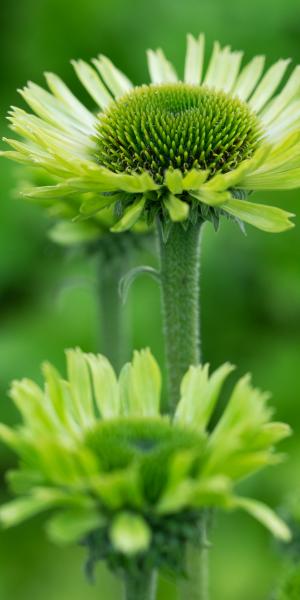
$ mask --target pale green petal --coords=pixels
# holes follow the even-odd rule
[[[79,120],[87,124],[87,126],[92,128],[96,126],[97,121],[95,116],[79,101],[60,78],[56,75],[52,73],[45,73],[46,80],[49,88],[54,95],[59,100],[65,105],[67,109],[72,115],[76,115]]]
[[[178,78],[173,66],[166,58],[162,50],[158,49],[157,51],[149,50],[147,52],[148,67],[150,75],[151,82],[155,84],[168,83],[172,83],[177,82]]]
[[[70,496],[62,491],[51,488],[35,488],[31,496],[25,496],[4,504],[0,508],[0,521],[4,527],[9,527],[17,525],[25,520],[34,516],[39,513],[54,507],[69,503],[75,505],[86,504],[91,501],[84,496],[75,493]]]
[[[132,506],[136,508],[142,507],[145,501],[141,494],[140,485],[140,474],[136,465],[122,470],[113,472],[103,475],[98,475],[91,480],[91,487],[93,492],[109,510],[118,510],[125,506]]]
[[[190,34],[188,34],[187,39],[187,48],[185,64],[184,77],[184,81],[189,84],[196,85],[200,85],[202,78],[202,74],[204,58],[205,40],[204,34],[199,35],[198,39],[196,39]]]
[[[88,64],[82,60],[76,61],[71,61],[76,73],[78,78],[82,84],[99,107],[105,109],[113,99],[113,98],[104,85],[94,69]]]
[[[209,174],[209,171],[193,169],[191,169],[183,178],[183,183],[182,181],[183,189],[186,190],[196,190],[202,186],[202,185],[206,180]]]
[[[96,225],[89,222],[77,222],[77,223],[66,221],[60,221],[52,227],[48,233],[48,237],[57,244],[68,247],[78,244],[87,244],[100,238],[101,234],[101,229]]]
[[[51,502],[47,504],[44,499],[35,498],[34,496],[29,496],[16,499],[1,506],[0,509],[0,522],[3,527],[9,527],[17,525],[29,518],[51,507],[53,503]]]
[[[122,218],[112,227],[111,226],[111,231],[115,233],[116,232],[118,233],[129,229],[135,225],[135,224],[141,216],[144,209],[145,202],[145,198],[144,197],[138,198],[126,209],[124,214]]]
[[[119,383],[121,400],[121,409],[123,414],[131,416],[158,416],[160,412],[161,376],[159,366],[148,348],[140,351],[135,351],[132,363],[125,365],[121,371]]]
[[[50,363],[47,362],[42,365],[42,370],[45,380],[45,396],[47,399],[48,404],[51,404],[57,416],[58,421],[65,428],[65,432],[77,434],[78,430],[78,423],[74,417],[74,412],[72,409],[72,402],[69,390],[65,382],[61,377],[59,373]]]
[[[67,196],[74,195],[76,192],[69,187],[68,183],[59,183],[61,184],[47,186],[35,187],[29,189],[23,192],[22,195],[27,198],[42,200],[61,198]]]
[[[274,233],[283,232],[295,226],[289,219],[294,216],[294,215],[276,207],[269,206],[232,198],[220,206],[226,212],[231,215],[264,231]]]
[[[179,422],[196,428],[204,432],[213,413],[221,389],[224,381],[234,368],[232,364],[226,363],[209,376],[208,372],[209,366],[207,365],[191,366],[185,375],[182,380],[180,389],[181,397],[175,413],[175,419]]]
[[[242,57],[242,52],[231,52],[229,45],[221,49],[219,43],[216,41],[213,51],[210,63],[209,64],[206,76],[204,80],[204,85],[229,92],[230,92],[236,80],[238,73]]]
[[[189,191],[190,196],[201,202],[210,206],[218,206],[223,205],[224,202],[228,202],[232,197],[230,192],[224,191],[220,192],[212,190],[207,190],[203,187],[198,190],[193,190]]]
[[[175,170],[168,169],[165,174],[165,183],[168,188],[172,193],[173,194],[181,194],[183,190],[183,178],[182,173],[179,169],[175,169]]]
[[[21,414],[26,425],[31,429],[37,433],[39,430],[41,435],[42,432],[51,432],[55,431],[58,423],[55,413],[52,406],[51,402],[47,402],[42,390],[32,381],[28,379],[24,379],[20,381],[14,381],[12,385],[9,393]]]
[[[287,59],[288,60],[280,60],[271,66],[266,73],[248,102],[250,107],[255,111],[258,112],[262,109],[271,97],[280,83],[289,64],[291,60]]]
[[[86,137],[94,134],[94,125],[93,127],[81,122],[76,116],[67,111],[63,103],[45,90],[39,86],[31,82],[29,82],[27,87],[19,91],[22,96],[27,103],[38,116],[60,129],[66,130],[70,133],[78,131],[86,135]]]
[[[94,393],[98,408],[103,419],[107,418],[118,417],[120,413],[120,402],[117,378],[113,369],[106,357],[99,355],[88,354],[84,356],[91,370]]]
[[[57,544],[61,545],[78,542],[86,535],[92,531],[101,527],[105,524],[105,519],[97,510],[90,507],[91,508],[72,508],[60,511],[48,521],[46,527],[47,533],[51,540]]]
[[[287,525],[276,515],[276,513],[265,504],[252,499],[235,497],[232,501],[232,508],[242,508],[263,524],[274,536],[286,542],[290,541],[292,536],[291,532]]]
[[[110,539],[115,549],[120,552],[127,555],[134,555],[148,550],[151,540],[151,531],[148,525],[142,516],[136,514],[123,512],[116,516],[112,524],[110,531]]]
[[[10,427],[0,422],[0,440],[15,452],[20,455],[22,455],[24,447],[24,441],[22,436],[17,430]]]
[[[219,85],[220,89],[227,93],[230,93],[237,79],[243,55],[243,52],[230,52],[227,56],[226,64],[226,68],[224,68],[222,80],[220,80]]]
[[[257,435],[255,439],[255,445],[258,447],[270,447],[276,444],[282,440],[292,435],[292,431],[290,426],[284,423],[280,422],[272,422],[264,425]]]
[[[221,53],[221,49],[220,45],[218,41],[217,41],[215,42],[214,43],[213,50],[208,67],[206,73],[203,83],[203,85],[214,87],[214,79],[216,75],[217,71],[218,62],[220,53]]]
[[[245,101],[247,100],[257,84],[263,72],[265,61],[265,56],[256,56],[243,68],[232,91],[232,95],[237,95],[241,100]]]
[[[74,408],[78,417],[79,421],[83,427],[89,427],[94,424],[96,418],[93,403],[93,399],[90,376],[86,360],[83,352],[78,348],[74,350],[72,349],[66,351],[67,365],[68,378],[70,386],[70,392],[72,399]]]
[[[188,216],[189,212],[189,205],[184,201],[169,193],[163,198],[163,202],[169,214],[170,218],[173,222],[178,222],[186,220]]]
[[[93,63],[96,67],[108,88],[109,88],[115,97],[117,98],[123,95],[131,90],[133,86],[129,79],[118,69],[112,63],[107,57],[103,55],[99,55],[97,59],[93,59]]]
[[[298,64],[294,70],[283,89],[272,101],[266,109],[261,116],[262,120],[264,124],[269,125],[277,117],[278,117],[291,101],[297,96],[299,96],[300,88],[300,67]],[[279,118],[280,121],[280,115]]]
[[[240,187],[255,190],[275,190],[294,189],[300,187],[300,168],[294,168],[281,171],[280,172],[276,170],[273,172],[272,170],[264,172],[265,171],[250,173],[243,178]],[[293,216],[291,213],[289,216]]]

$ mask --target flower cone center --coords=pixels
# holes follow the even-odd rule
[[[97,141],[97,159],[100,164],[117,173],[135,173],[150,172],[158,184],[162,181],[165,170],[169,168],[179,169],[184,173],[193,168],[209,170],[211,176],[218,172],[227,172],[236,168],[241,161],[251,157],[259,144],[260,132],[260,123],[256,116],[244,102],[223,92],[201,86],[195,86],[182,83],[174,84],[144,85],[135,89],[112,103],[109,107],[99,118]]]

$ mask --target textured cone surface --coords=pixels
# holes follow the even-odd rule
[[[144,171],[150,172],[158,183],[162,182],[165,170],[169,168],[179,168],[183,173],[193,168],[209,170],[211,176],[218,172],[227,172],[236,168],[241,161],[251,157],[259,144],[260,126],[258,119],[245,103],[223,92],[210,89],[204,86],[195,86],[182,83],[175,84],[146,85],[136,88],[111,105],[107,111],[99,117],[97,144],[97,159],[100,164],[115,172],[140,173]]]

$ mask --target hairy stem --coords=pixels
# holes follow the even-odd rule
[[[157,575],[155,571],[151,571],[147,574],[141,573],[139,577],[131,577],[128,573],[125,577],[124,586],[124,600],[156,600],[157,579]]]
[[[180,599],[185,600],[209,600],[209,545],[208,534],[209,516],[205,510],[202,515],[201,534],[200,532],[199,548],[195,549],[194,547],[188,546],[186,554],[186,564],[187,580],[180,583]]]
[[[184,230],[181,224],[173,224],[167,242],[164,241],[160,225],[158,225],[161,277],[162,301],[167,368],[168,372],[168,395],[169,409],[173,413],[179,400],[180,381],[190,365],[199,363],[200,357],[200,332],[199,299],[200,238],[201,222],[195,225],[189,224],[188,229]]]
[[[199,290],[200,270],[200,236],[202,223],[198,221],[196,225],[190,224],[184,229],[181,224],[173,224],[167,241],[164,240],[160,223],[158,227],[161,275],[162,303],[168,377],[168,399],[170,412],[174,413],[180,397],[180,381],[190,365],[200,363],[200,307]],[[198,550],[193,548],[187,548],[187,565],[188,581],[180,586],[182,600],[209,600],[208,577],[207,517],[203,512]]]

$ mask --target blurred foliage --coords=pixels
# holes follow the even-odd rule
[[[1,133],[7,134],[4,116],[10,104],[22,104],[15,91],[29,79],[43,84],[43,70],[57,71],[83,100],[90,103],[73,74],[68,61],[72,58],[90,58],[100,52],[107,54],[139,84],[147,77],[144,49],[161,45],[178,66],[182,68],[186,32],[206,31],[209,47],[215,38],[238,49],[243,48],[248,59],[254,54],[267,53],[269,63],[280,57],[292,56],[295,63],[300,61],[300,6],[298,0],[252,0],[246,3],[239,0],[98,0],[2,0],[0,11]],[[255,384],[272,391],[277,419],[289,421],[296,434],[283,448],[289,455],[287,462],[244,484],[245,492],[255,495],[275,506],[283,503],[285,495],[299,488],[300,446],[299,380],[300,336],[300,228],[274,237],[249,228],[247,238],[231,223],[223,223],[218,235],[207,225],[204,233],[201,270],[203,355],[215,367],[226,360],[236,363],[240,372],[253,371]],[[2,160],[0,164],[1,179],[0,228],[0,419],[11,423],[17,418],[5,394],[10,379],[24,375],[37,378],[40,361],[47,358],[62,368],[64,347],[79,345],[85,350],[95,350],[101,333],[98,317],[95,258],[59,248],[45,236],[50,225],[41,210],[15,197],[16,167]],[[108,574],[99,570],[95,587],[87,587],[81,567],[82,549],[58,550],[46,542],[40,519],[12,531],[0,533],[0,597],[4,600],[53,600],[105,598],[109,600],[117,597],[118,585]],[[212,557],[212,600],[267,600],[280,570],[280,559],[263,529],[242,515],[226,516],[219,514],[214,535]],[[154,281],[141,276],[134,284],[129,295],[127,308],[133,329],[133,345],[138,348],[149,345],[158,359],[163,360],[159,291]],[[300,192],[264,195],[261,199],[299,213]],[[174,587],[168,582],[161,582],[160,600],[175,600]],[[2,472],[14,460],[2,447],[0,457]],[[140,262],[156,265],[153,256],[144,255]]]

